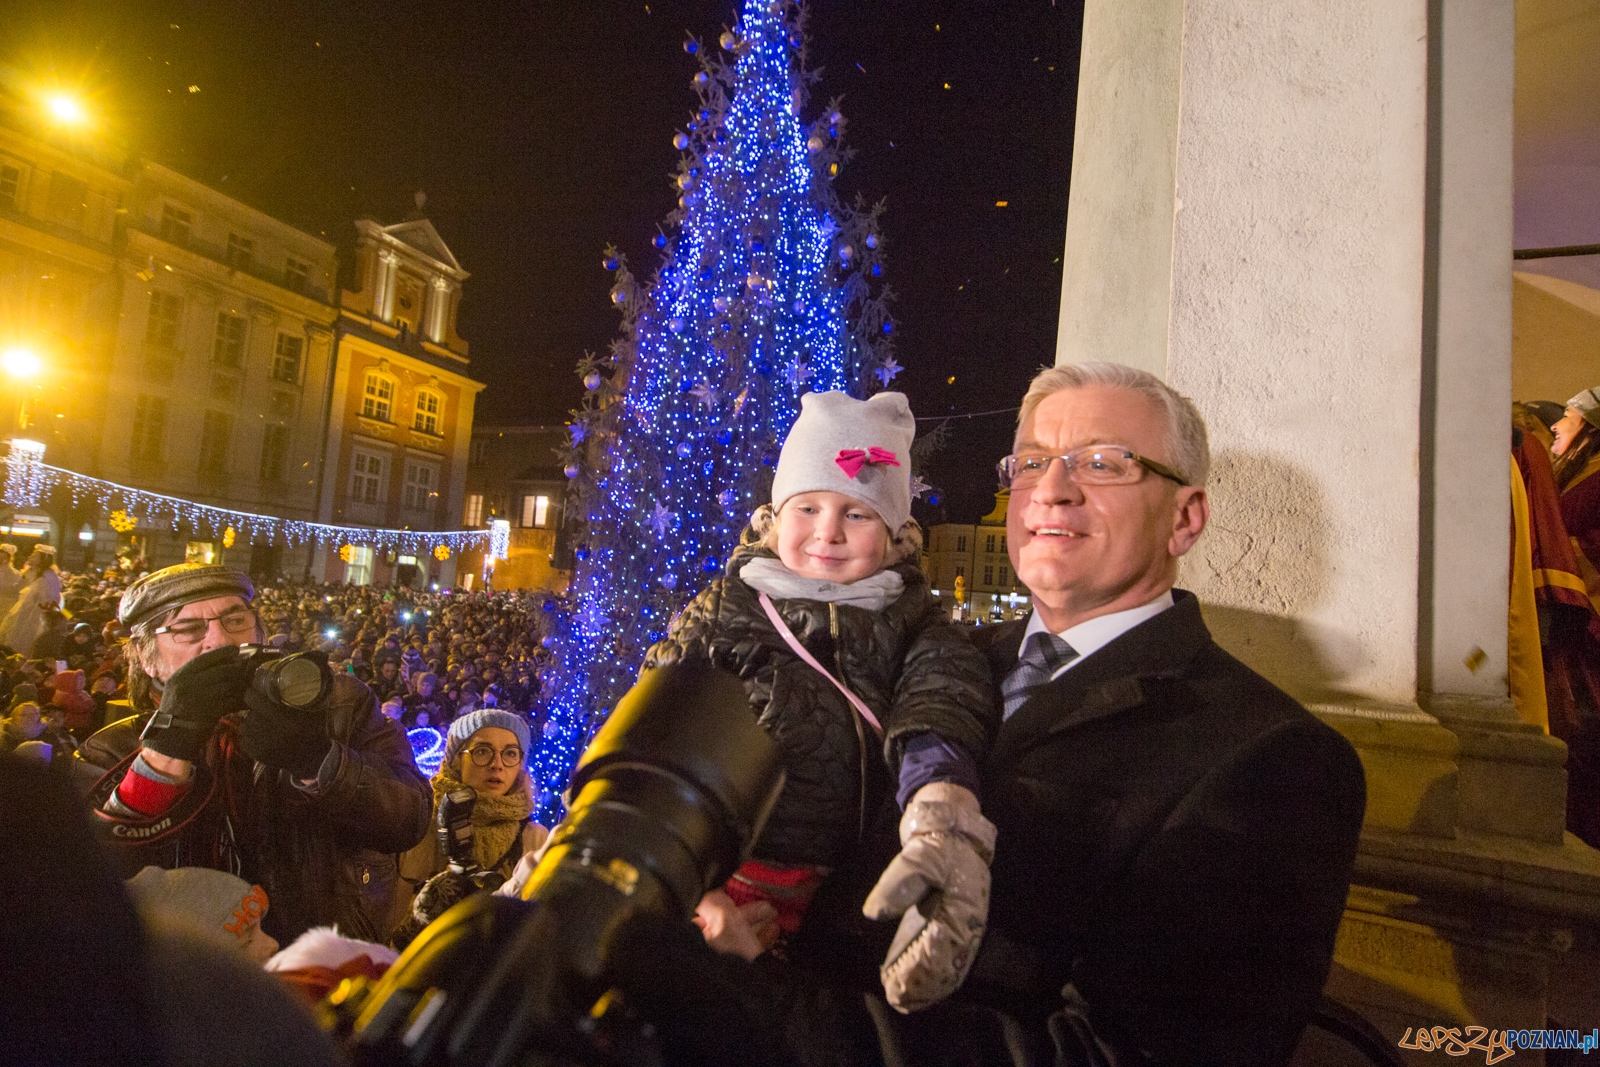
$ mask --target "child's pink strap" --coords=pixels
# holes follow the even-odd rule
[[[883,729],[877,719],[864,702],[823,667],[790,630],[766,592],[759,592],[758,598],[765,612],[777,631],[802,660],[829,680],[860,714],[880,740],[883,735]]]

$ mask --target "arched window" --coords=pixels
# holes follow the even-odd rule
[[[361,416],[386,422],[390,421],[396,386],[395,379],[377,369],[371,369],[365,375]]]
[[[418,431],[433,435],[439,435],[444,408],[444,397],[438,392],[426,387],[420,387],[416,390],[413,428]]]

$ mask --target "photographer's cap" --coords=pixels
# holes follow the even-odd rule
[[[186,604],[222,596],[239,596],[248,604],[254,599],[254,586],[246,575],[221,565],[185,563],[167,567],[144,576],[129,586],[119,602],[118,618],[124,627],[132,628],[162,617]]]

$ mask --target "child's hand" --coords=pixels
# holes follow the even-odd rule
[[[880,920],[898,918],[902,921],[880,972],[888,1003],[906,1014],[940,1001],[959,987],[972,963],[986,927],[990,882],[988,865],[993,855],[996,828],[981,815],[976,797],[966,788],[947,783],[923,785],[904,812],[900,827],[902,849],[885,870],[862,906],[866,917]]]
[[[717,889],[705,894],[698,906],[693,921],[700,927],[707,943],[715,950],[753,960],[773,945],[778,937],[777,912],[767,901],[755,901],[738,907],[723,890]]]

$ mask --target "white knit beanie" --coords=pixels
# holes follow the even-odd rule
[[[916,427],[905,395],[898,392],[881,392],[862,402],[842,392],[812,393],[801,397],[801,412],[783,445],[773,483],[772,506],[777,513],[791,496],[812,491],[832,491],[858,499],[874,508],[893,534],[910,518],[910,450]]]

